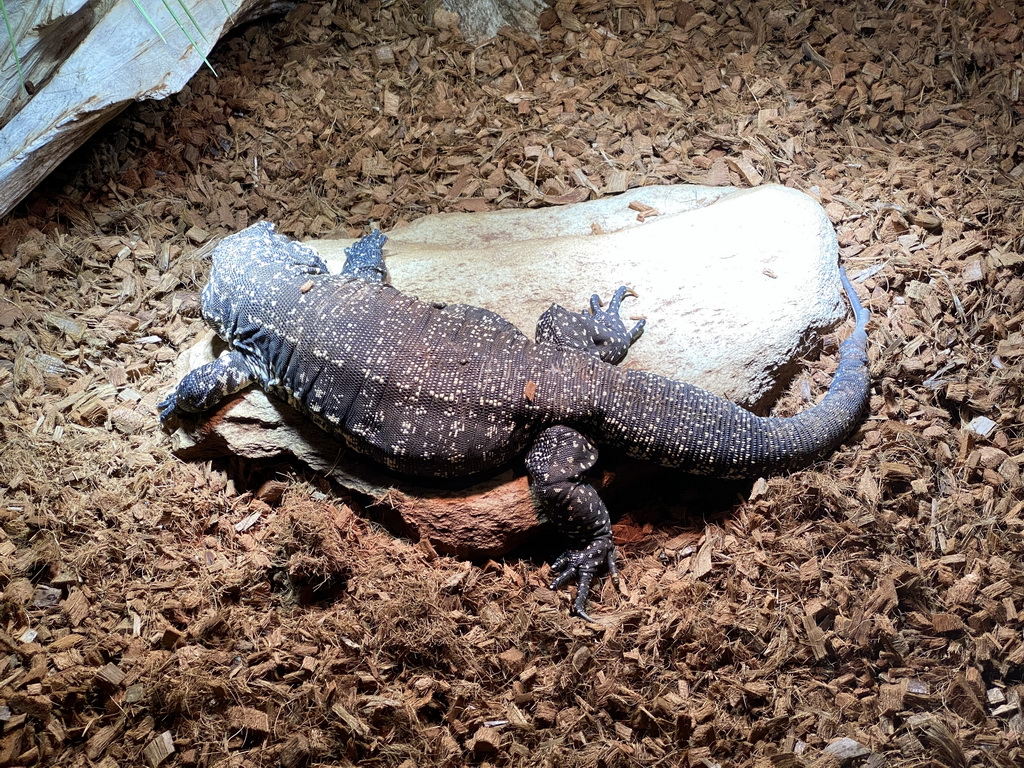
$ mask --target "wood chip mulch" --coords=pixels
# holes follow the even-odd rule
[[[1024,314],[1024,121],[1021,8],[1000,2],[560,1],[543,14],[539,39],[509,30],[479,46],[465,42],[444,14],[428,20],[418,2],[313,3],[224,39],[211,57],[221,77],[202,69],[180,96],[128,109],[0,224],[0,766],[625,766],[1018,766],[1024,763],[1024,494],[1022,490]],[[568,593],[547,590],[540,558],[466,564],[388,535],[353,500],[294,467],[177,461],[157,425],[154,404],[170,387],[175,354],[202,330],[197,301],[213,240],[265,217],[296,237],[359,233],[435,212],[557,205],[651,184],[789,184],[819,197],[838,228],[842,258],[872,310],[872,413],[840,451],[812,469],[749,483],[711,512],[679,477],[617,504],[625,595],[604,584],[592,608],[605,624],[591,627],[567,616]],[[827,344],[779,407],[798,410],[828,385],[835,346]]]

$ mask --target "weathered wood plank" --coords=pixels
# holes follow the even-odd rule
[[[295,4],[281,0],[189,0],[189,9],[202,36],[176,5],[170,4],[200,50],[196,49],[162,2],[142,1],[150,18],[162,34],[161,38],[131,0],[46,0],[6,4],[20,62],[20,73],[9,43],[0,44],[0,179],[0,216],[11,210],[44,177],[100,127],[133,101],[162,98],[179,91],[198,69],[216,41],[236,25],[272,12],[286,10]]]

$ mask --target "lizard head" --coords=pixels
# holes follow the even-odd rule
[[[242,303],[254,299],[261,290],[294,282],[310,275],[328,274],[328,267],[315,249],[275,232],[274,224],[264,221],[251,226],[220,241],[212,252],[213,261],[209,279],[202,293],[202,309],[204,317],[222,337],[229,338]]]
[[[284,267],[301,274],[319,274],[328,272],[327,265],[315,249],[276,232],[274,224],[262,221],[223,239],[213,251],[213,267],[216,272],[221,266],[234,270]]]

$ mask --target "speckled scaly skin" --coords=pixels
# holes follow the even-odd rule
[[[535,343],[494,312],[470,306],[420,302],[388,285],[381,250],[386,236],[376,231],[350,247],[342,274],[332,276],[315,250],[275,233],[271,224],[261,223],[223,240],[214,251],[212,272],[202,295],[203,316],[230,347],[220,358],[189,373],[159,406],[161,419],[202,411],[253,382],[286,401],[356,450],[404,474],[444,478],[469,476],[497,469],[524,454],[533,489],[544,512],[570,541],[571,548],[554,563],[554,589],[576,578],[575,613],[586,619],[585,604],[591,583],[602,564],[617,579],[609,513],[587,478],[597,459],[599,444],[619,447],[633,456],[689,472],[724,477],[757,476],[806,464],[835,448],[859,420],[868,399],[865,326],[868,318],[844,273],[843,283],[856,315],[856,329],[841,346],[839,367],[829,391],[819,404],[790,418],[759,417],[698,387],[650,373],[615,367],[642,331],[643,321],[628,330],[617,315],[627,289],[620,287],[604,311],[595,295],[589,312],[574,313],[554,305],[539,320]]]

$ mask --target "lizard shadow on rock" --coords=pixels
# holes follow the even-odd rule
[[[710,522],[729,515],[750,493],[754,481],[750,479],[731,480],[690,474],[631,458],[616,449],[605,449],[599,462],[592,472],[596,488],[608,506],[616,523],[629,516],[639,527],[649,523],[656,528],[667,525],[700,531]],[[348,449],[341,448],[350,471],[371,483],[382,486],[392,482],[396,490],[414,494],[424,503],[435,503],[441,508],[451,499],[466,498],[507,484],[512,480],[527,482],[523,457],[516,457],[498,469],[463,477],[446,479],[403,475]],[[552,562],[565,551],[566,541],[540,516],[539,528],[508,539],[512,543],[504,554],[452,552],[438,546],[438,551],[477,563],[493,559],[524,559],[535,563]],[[370,495],[353,488],[336,478],[330,478],[331,485],[358,501],[365,517],[381,524],[395,535],[413,540],[418,538],[400,512]],[[285,419],[310,442],[320,446],[337,445],[336,441],[284,403],[275,402]]]

